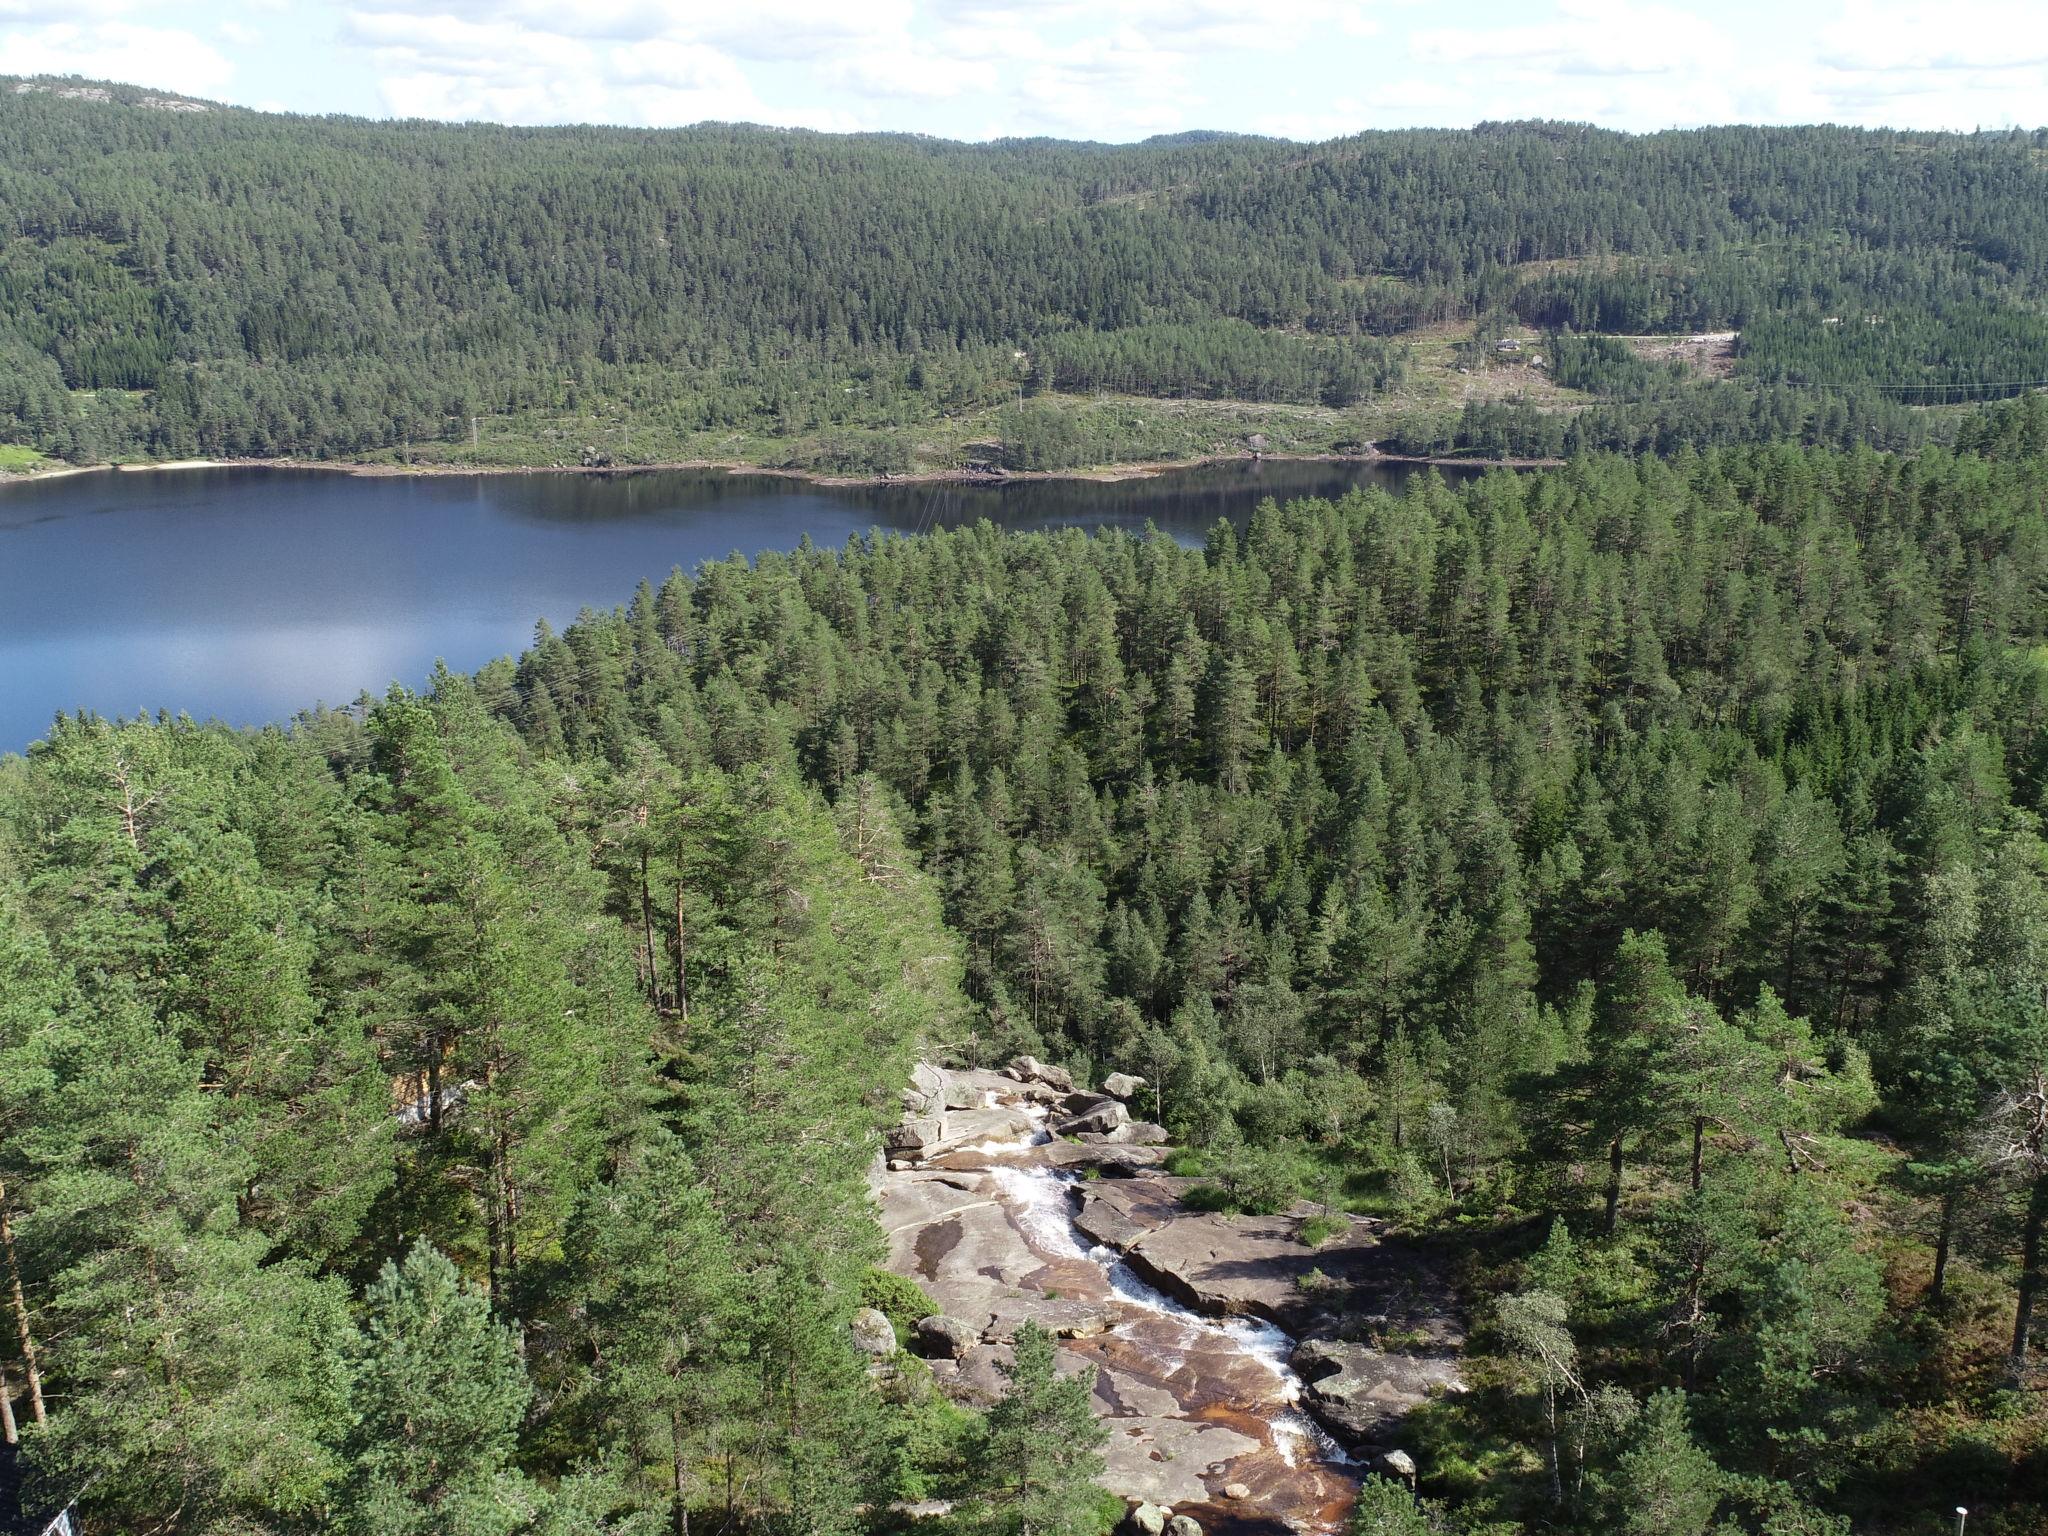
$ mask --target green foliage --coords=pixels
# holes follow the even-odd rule
[[[1351,1536],[1433,1536],[1441,1527],[1430,1506],[1419,1502],[1407,1485],[1389,1477],[1373,1474],[1362,1480],[1350,1523]]]
[[[532,1392],[513,1331],[491,1319],[488,1298],[465,1284],[452,1264],[430,1245],[421,1242],[399,1264],[389,1263],[365,1294],[366,1317],[355,1353],[352,1388],[358,1416],[349,1441],[351,1471],[340,1497],[339,1528],[356,1536],[397,1536],[443,1531],[468,1536],[495,1536],[524,1529],[536,1513],[537,1495],[511,1465],[520,1425]]]
[[[1785,435],[1900,445],[1928,426],[1899,401],[1986,398],[2000,383],[2040,377],[2044,168],[2032,136],[1729,127],[1637,137],[1537,122],[1367,134],[1312,147],[1233,136],[1116,146],[1020,141],[982,145],[712,125],[672,132],[347,121],[238,111],[150,112],[120,85],[107,103],[11,91],[0,105],[0,207],[13,234],[0,268],[0,435],[60,457],[360,455],[482,462],[635,461],[651,443],[730,453],[738,438],[763,462],[864,475],[907,468],[919,429],[991,410],[1030,388],[1305,402],[1346,412],[1401,385],[1404,333],[1456,316],[1582,332],[1744,330],[1741,378],[1563,413],[1535,405],[1478,405],[1448,424],[1404,409],[1399,444],[1482,453],[1766,440]],[[1036,414],[1013,406],[977,457],[1033,469],[1206,451],[1154,412]],[[1613,393],[1621,375],[1566,359],[1568,376]]]
[[[1343,1216],[1319,1215],[1311,1216],[1303,1220],[1297,1230],[1297,1237],[1306,1247],[1315,1248],[1332,1238],[1349,1230],[1350,1222]]]
[[[1947,1465],[2002,1483],[2029,1519],[2031,1408],[1988,1386],[2027,1360],[2047,1197],[2028,1107],[2048,1055],[2048,854],[2038,830],[2048,772],[2048,576],[2041,407],[2018,401],[1987,414],[1971,451],[1726,450],[1268,507],[1195,550],[1165,539],[961,530],[709,565],[536,640],[521,659],[274,732],[76,718],[0,771],[0,1182],[27,1324],[0,1341],[33,1475],[111,1529],[630,1528],[730,1512],[736,1529],[865,1530],[894,1499],[928,1492],[1015,1529],[1099,1529],[1088,1396],[1033,1343],[985,1443],[914,1363],[877,1383],[848,1344],[854,1309],[879,1300],[900,1327],[931,1308],[881,1262],[864,1173],[920,1047],[988,1061],[1016,1049],[1148,1080],[1134,1107],[1165,1121],[1223,1209],[1371,1209],[1470,1286],[1472,1390],[1429,1405],[1404,1431],[1461,1520],[1680,1533],[1921,1519]],[[1388,1299],[1329,1295],[1403,1347],[1426,1347]],[[1939,1243],[1949,1305],[1918,1306]],[[35,1424],[26,1369],[34,1350],[49,1422]],[[431,1429],[441,1459],[398,1449]]]
[[[1610,1475],[1598,1488],[1608,1528],[1623,1536],[1704,1536],[1723,1500],[1725,1479],[1708,1455],[1692,1439],[1684,1394],[1666,1389],[1650,1397]]]
[[[906,1346],[913,1336],[915,1323],[939,1312],[940,1308],[916,1282],[883,1269],[870,1267],[861,1280],[860,1303],[879,1310],[891,1320],[900,1346]]]
[[[1104,1467],[1100,1451],[1109,1434],[1090,1409],[1094,1372],[1064,1377],[1055,1371],[1055,1346],[1052,1336],[1028,1321],[1014,1336],[1015,1361],[1005,1368],[1006,1394],[987,1414],[986,1437],[978,1463],[983,1498],[991,1505],[991,1523],[996,1529],[1048,1536],[1099,1536],[1108,1529],[1104,1503],[1093,1483]]]

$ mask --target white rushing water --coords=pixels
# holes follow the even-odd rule
[[[1353,1459],[1297,1407],[1302,1385],[1289,1364],[1295,1341],[1276,1325],[1258,1318],[1212,1319],[1181,1304],[1141,1279],[1113,1247],[1090,1244],[1075,1224],[1069,1191],[1075,1176],[1040,1167],[1024,1168],[1003,1166],[988,1170],[1027,1240],[1049,1255],[1088,1260],[1102,1269],[1114,1295],[1123,1302],[1172,1321],[1185,1333],[1184,1349],[1191,1350],[1205,1339],[1226,1339],[1237,1352],[1261,1364],[1274,1379],[1273,1398],[1285,1407],[1268,1415],[1278,1453],[1290,1467],[1295,1465],[1305,1443],[1319,1459],[1349,1464]],[[987,1143],[975,1150],[992,1153],[1045,1144],[1051,1140],[1043,1106],[1025,1107],[1037,1127],[1032,1135],[1012,1142]]]

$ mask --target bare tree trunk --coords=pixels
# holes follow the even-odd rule
[[[8,1446],[18,1445],[19,1441],[18,1428],[13,1409],[13,1389],[10,1375],[4,1365],[0,1365],[0,1435]]]
[[[4,1253],[11,1304],[15,1315],[18,1342],[22,1355],[32,1417],[39,1425],[47,1422],[36,1343],[33,1336],[14,1240],[10,1212],[4,1184],[0,1184],[0,1253]]]
[[[1934,1254],[1933,1274],[1928,1296],[1929,1303],[1939,1303],[1944,1297],[1946,1275],[1952,1247],[1955,1212],[1958,1201],[1958,1191],[1952,1186],[1944,1192],[1941,1200],[1938,1231]]]
[[[1562,1508],[1564,1501],[1561,1473],[1556,1394],[1556,1388],[1546,1376],[1545,1392],[1548,1427],[1548,1460],[1553,1506]]]
[[[1617,1134],[1612,1140],[1609,1147],[1609,1174],[1605,1198],[1604,1233],[1610,1236],[1616,1231],[1623,1172],[1623,1137]]]
[[[684,890],[679,881],[675,891],[674,918],[675,958],[675,1004],[679,1018],[687,1022],[689,1015],[689,1003],[686,968],[687,944],[684,917]]]
[[[1703,1148],[1705,1121],[1703,1117],[1695,1116],[1693,1123],[1693,1128],[1690,1167],[1690,1181],[1691,1189],[1696,1192],[1701,1189],[1703,1178]]]
[[[427,1082],[427,1121],[431,1135],[438,1136],[441,1129],[441,1042],[438,1032],[429,1037],[428,1043]]]
[[[2043,1172],[2033,1179],[2022,1238],[2021,1267],[2018,1283],[2009,1373],[2012,1385],[2019,1386],[2026,1369],[2033,1311],[2041,1288],[2041,1250],[2044,1227],[2048,1227],[2048,1172]]]
[[[640,889],[648,984],[651,1002],[658,1008],[661,1003],[660,973],[657,958],[657,948],[648,872],[649,859],[644,849],[640,855]]]
[[[684,1429],[680,1405],[671,1405],[671,1446],[672,1482],[671,1521],[673,1536],[689,1536],[689,1516],[686,1492],[686,1477],[687,1459],[684,1453]]]

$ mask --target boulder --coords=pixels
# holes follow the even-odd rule
[[[1092,1169],[1102,1178],[1129,1178],[1159,1166],[1164,1155],[1150,1146],[1132,1146],[1083,1138],[1077,1142],[1054,1142],[1041,1149],[1039,1153],[1045,1163],[1057,1169],[1086,1171]]]
[[[988,1408],[1007,1395],[1009,1382],[1004,1368],[1014,1363],[1014,1351],[1006,1344],[978,1344],[966,1352],[958,1361],[958,1373],[947,1385],[948,1392],[957,1400],[975,1408]]]
[[[942,1090],[941,1101],[944,1108],[950,1110],[977,1110],[983,1107],[983,1093],[970,1083],[956,1079],[949,1079]]]
[[[1250,1497],[1250,1488],[1242,1482],[1230,1482],[1225,1485],[1222,1491],[1224,1497],[1233,1501],[1241,1501]]]
[[[890,1129],[884,1136],[884,1146],[892,1156],[917,1155],[944,1139],[945,1125],[942,1116],[907,1117],[900,1125]]]
[[[939,1093],[944,1087],[946,1076],[940,1069],[926,1062],[919,1062],[913,1067],[911,1076],[912,1088],[923,1095],[930,1096]]]
[[[1146,1079],[1121,1072],[1111,1074],[1104,1079],[1102,1086],[1104,1092],[1120,1100],[1128,1101],[1145,1085]]]
[[[872,1307],[862,1307],[853,1314],[849,1326],[854,1346],[861,1353],[876,1357],[885,1357],[896,1352],[897,1346],[893,1325],[885,1314]]]
[[[1203,1528],[1193,1517],[1183,1514],[1176,1514],[1167,1523],[1165,1536],[1203,1536]]]
[[[1030,1055],[1020,1055],[1011,1061],[1007,1070],[1019,1082],[1041,1084],[1060,1093],[1073,1093],[1074,1085],[1071,1075],[1065,1069],[1042,1062]]]
[[[1379,1458],[1379,1464],[1385,1472],[1394,1477],[1412,1482],[1416,1479],[1418,1472],[1417,1464],[1409,1454],[1397,1449],[1388,1452]]]
[[[987,1335],[994,1341],[1008,1341],[1025,1322],[1030,1322],[1058,1338],[1089,1338],[1107,1331],[1113,1325],[1114,1317],[1109,1302],[1069,1298],[1043,1300],[1017,1299],[1006,1302],[1004,1313],[994,1321]]]
[[[1120,1100],[1105,1099],[1093,1106],[1056,1122],[1050,1129],[1055,1136],[1068,1136],[1088,1132],[1112,1133],[1129,1121],[1128,1110]]]
[[[1455,1357],[1384,1351],[1367,1344],[1331,1339],[1308,1339],[1297,1346],[1289,1362],[1304,1381],[1304,1403],[1334,1434],[1355,1444],[1384,1443],[1412,1411],[1434,1395],[1462,1388]]]
[[[1083,1143],[1101,1145],[1162,1145],[1169,1139],[1164,1128],[1149,1122],[1129,1121],[1108,1131],[1081,1131],[1074,1134]]]
[[[1170,1517],[1168,1511],[1151,1502],[1141,1502],[1129,1511],[1128,1523],[1132,1531],[1139,1536],[1162,1536]]]
[[[919,1319],[914,1327],[920,1344],[928,1355],[949,1360],[956,1360],[979,1341],[979,1334],[974,1326],[957,1318],[938,1314]]]

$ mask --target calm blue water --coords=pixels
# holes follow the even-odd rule
[[[1222,516],[1241,522],[1264,496],[1335,495],[1358,483],[1397,484],[1408,473],[1398,467],[1272,463],[1220,466],[1131,481],[824,488],[777,477],[690,473],[365,478],[315,471],[236,469],[103,473],[0,486],[0,753],[44,735],[55,713],[84,708],[111,716],[163,709],[247,725],[282,720],[317,702],[341,704],[397,681],[418,685],[438,658],[463,671],[526,646],[538,617],[562,627],[582,609],[624,603],[637,582],[723,556],[794,548],[805,535],[827,547],[871,529],[914,531],[988,518],[1010,528],[1156,526],[1194,543]]]

